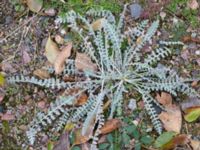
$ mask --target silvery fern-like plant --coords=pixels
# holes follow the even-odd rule
[[[47,113],[39,112],[33,120],[29,127],[27,134],[30,144],[34,144],[36,135],[40,131],[44,128],[53,124],[54,126],[54,130],[59,131],[66,123],[71,122],[75,123],[81,120],[85,117],[82,130],[83,135],[87,132],[87,128],[95,119],[96,131],[93,136],[93,141],[91,149],[97,149],[96,145],[100,132],[100,128],[104,125],[103,105],[108,98],[111,102],[109,119],[113,118],[116,114],[121,112],[124,94],[125,93],[131,90],[137,91],[141,96],[146,110],[150,117],[155,130],[160,134],[162,133],[162,124],[159,119],[155,106],[164,109],[164,107],[154,99],[151,92],[161,91],[165,91],[177,97],[177,92],[199,97],[199,94],[189,86],[190,79],[183,79],[174,71],[167,67],[163,67],[161,68],[156,65],[160,60],[165,58],[172,53],[172,46],[177,45],[183,45],[183,42],[171,41],[160,41],[153,47],[153,51],[151,53],[144,57],[141,52],[142,49],[145,45],[150,43],[158,28],[159,24],[158,20],[150,24],[147,20],[143,21],[135,27],[124,32],[124,18],[127,5],[125,5],[125,9],[122,13],[120,18],[117,22],[111,12],[106,10],[96,10],[92,9],[87,12],[85,18],[72,10],[56,20],[60,23],[66,23],[70,27],[72,31],[77,33],[81,39],[82,43],[80,45],[81,52],[87,54],[96,65],[98,70],[92,70],[86,69],[82,71],[78,70],[75,66],[75,60],[71,59],[67,60],[65,68],[61,75],[83,76],[80,80],[69,82],[65,82],[61,79],[53,79],[55,78],[41,80],[34,77],[15,76],[7,79],[8,83],[26,82],[54,89],[80,89],[79,92],[68,96],[61,96],[51,104]],[[81,106],[74,106],[77,99],[83,92],[88,92],[88,99],[86,103]],[[91,23],[101,17],[101,28],[94,30]],[[54,68],[48,67],[46,70],[53,74],[54,72]]]

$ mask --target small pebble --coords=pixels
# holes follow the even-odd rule
[[[65,29],[61,29],[60,32],[62,35],[65,35],[66,33]]]
[[[160,16],[163,21],[166,16],[166,13],[164,12],[160,12]]]
[[[200,50],[198,50],[196,51],[195,52],[196,55],[200,55]]]
[[[14,19],[10,16],[7,16],[5,19],[5,24],[10,24],[13,20]]]
[[[50,8],[46,10],[45,9],[45,14],[47,14],[49,16],[55,16],[56,12],[55,9],[51,8]]]
[[[136,100],[134,99],[130,99],[128,106],[128,108],[132,110],[132,111],[136,109],[137,107]]]
[[[141,5],[140,5],[136,3],[137,4],[134,4],[130,5],[131,18],[132,16],[134,19],[138,19],[140,16],[142,12],[142,9]]]

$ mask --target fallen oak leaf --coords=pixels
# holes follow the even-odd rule
[[[107,120],[109,121],[105,122],[104,126],[100,129],[101,133],[100,131],[101,134],[106,134],[111,132],[117,129],[121,126],[121,121],[118,119],[110,119],[112,120]]]
[[[77,51],[75,62],[75,67],[79,70],[83,71],[87,70],[96,71],[97,69],[97,65],[95,64],[91,61],[90,56],[89,58],[86,54],[82,53],[78,53]]]
[[[36,69],[33,73],[34,75],[40,77],[38,78],[45,79],[50,77],[50,76],[47,70],[43,69]]]
[[[72,44],[71,42],[67,44],[68,45],[64,47],[61,52],[60,51],[56,58],[54,64],[55,73],[58,74],[60,74],[64,69],[64,65],[67,58],[71,55]]]
[[[54,41],[53,42],[50,36],[49,37],[45,46],[45,55],[50,63],[53,64],[55,63],[53,62],[55,62],[57,57],[60,52],[60,51],[57,45]]]

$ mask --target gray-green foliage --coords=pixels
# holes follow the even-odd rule
[[[170,41],[171,42],[161,41],[154,45],[153,50],[147,57],[142,56],[141,50],[146,44],[151,43],[151,39],[155,34],[159,25],[158,19],[149,26],[149,22],[145,20],[135,28],[124,31],[124,17],[126,6],[118,22],[116,21],[114,16],[109,11],[95,10],[93,9],[86,13],[86,18],[73,11],[68,12],[63,16],[58,18],[58,23],[67,23],[70,28],[79,35],[82,40],[82,43],[80,47],[81,52],[87,54],[99,68],[96,71],[92,70],[88,70],[80,71],[73,67],[71,67],[74,61],[70,60],[71,63],[66,64],[66,68],[62,75],[67,74],[82,76],[84,80],[80,80],[73,82],[65,82],[60,79],[51,79],[39,80],[33,77],[32,78],[22,77],[14,77],[8,78],[8,82],[27,82],[37,84],[49,88],[66,89],[77,88],[81,89],[79,93],[65,97],[60,97],[50,106],[49,110],[46,114],[39,112],[31,124],[27,133],[31,145],[34,143],[36,134],[46,126],[53,125],[55,130],[59,130],[68,122],[77,122],[85,117],[84,121],[82,135],[86,132],[88,126],[94,119],[97,125],[96,133],[94,135],[93,140],[92,149],[96,149],[96,143],[100,129],[104,123],[104,119],[102,105],[108,97],[111,101],[109,118],[113,118],[116,114],[116,112],[120,113],[122,108],[123,98],[124,93],[134,90],[140,93],[145,105],[146,110],[151,119],[156,131],[160,134],[162,133],[162,125],[160,121],[154,104],[155,104],[162,109],[164,108],[152,97],[151,93],[157,91],[166,91],[177,97],[177,92],[181,92],[193,96],[199,96],[187,83],[188,80],[182,78],[174,71],[167,67],[163,67],[161,68],[155,65],[162,59],[165,58],[171,53],[172,49],[170,46],[177,45],[184,45],[180,42]],[[78,96],[86,90],[88,94],[88,101],[83,105],[79,107],[75,107],[74,105]],[[96,31],[94,31],[90,23],[98,18],[102,18],[102,28]],[[54,73],[53,68],[46,68],[49,72]],[[58,120],[58,124],[54,122]],[[129,37],[129,42],[126,41]]]

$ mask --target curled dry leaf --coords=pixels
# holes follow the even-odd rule
[[[117,129],[121,126],[121,121],[118,119],[110,119],[112,120],[108,120],[101,129],[101,134],[106,134],[111,132]]]
[[[91,25],[94,31],[101,30],[103,21],[104,21],[104,18],[101,18],[97,20],[92,23]]]
[[[28,0],[26,1],[28,6],[31,11],[38,13],[41,9],[43,5],[43,0]]]
[[[181,112],[179,107],[175,105],[171,105],[166,107],[167,112],[162,111],[160,115],[159,114],[159,118],[162,122],[164,126],[164,128],[168,131],[173,131],[177,133],[180,133],[182,123],[182,119]]]
[[[40,77],[38,78],[45,79],[50,77],[50,76],[48,72],[49,71],[47,71],[44,69],[36,69],[33,73],[34,75]]]
[[[96,64],[93,63],[89,57],[85,54],[81,53],[77,53],[75,61],[75,67],[79,70],[83,70],[81,71],[87,70],[96,71],[97,69],[97,68]]]
[[[55,63],[53,62],[55,62],[57,57],[60,52],[58,47],[56,43],[53,41],[52,40],[50,36],[49,37],[46,44],[45,49],[45,55],[50,63],[53,64]]]
[[[60,74],[64,69],[64,65],[67,58],[71,55],[72,44],[71,42],[67,44],[68,45],[64,47],[61,52],[60,51],[56,58],[54,64],[55,73],[58,74]]]

